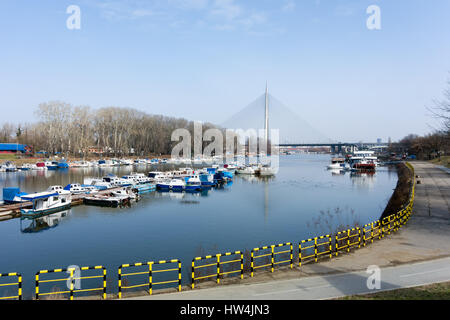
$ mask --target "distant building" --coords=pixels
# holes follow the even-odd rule
[[[33,149],[32,146],[24,145],[25,144],[9,143],[0,143],[0,153],[8,153],[12,154],[16,153],[29,154],[33,153]]]
[[[382,143],[382,139],[380,138],[377,139],[377,144],[381,144]]]
[[[89,147],[88,152],[91,153],[98,154],[102,154],[104,153],[103,148],[91,147]]]

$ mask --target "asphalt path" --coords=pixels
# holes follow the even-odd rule
[[[417,286],[440,282],[450,281],[450,258],[434,260],[379,269],[380,289],[373,288],[376,284],[373,271],[369,272],[363,271],[302,278],[241,285],[226,285],[207,289],[195,290],[134,298],[136,300],[294,300],[317,299],[327,299],[351,295],[370,293]],[[371,288],[367,287],[369,282]]]

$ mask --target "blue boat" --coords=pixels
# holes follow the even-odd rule
[[[48,170],[57,170],[58,168],[58,162],[52,161],[53,162],[47,161],[45,162],[45,166],[46,166]]]
[[[20,191],[20,188],[3,188],[3,200],[5,204],[13,204],[22,202],[26,202],[26,200],[24,200],[20,197],[28,195],[27,193],[23,192]]]
[[[216,183],[214,180],[214,174],[209,174],[210,173],[206,174],[200,174],[199,177],[202,186],[209,187],[216,185]]]
[[[179,179],[173,179],[169,182],[165,182],[159,183],[157,185],[157,189],[160,190],[164,190],[181,191],[185,190],[186,184],[187,183],[183,180]]]
[[[67,162],[66,162],[62,161],[64,162],[59,162],[57,166],[59,169],[67,169],[69,168],[69,164],[68,166]]]
[[[155,191],[156,189],[156,185],[154,184],[147,183],[145,184],[139,184],[134,186],[133,188],[137,190],[139,193],[150,192]]]

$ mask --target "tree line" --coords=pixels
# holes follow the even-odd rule
[[[171,141],[172,132],[176,129],[183,128],[188,130],[193,137],[194,122],[181,118],[177,118],[158,115],[151,115],[133,108],[109,107],[94,109],[88,106],[73,106],[68,103],[57,101],[40,104],[35,113],[37,121],[33,123],[14,125],[10,123],[4,123],[0,129],[0,142],[11,142],[25,144],[33,146],[35,152],[41,150],[50,154],[61,153],[68,156],[86,156],[91,149],[101,150],[106,154],[111,156],[134,155],[142,156],[147,155],[169,155],[173,147],[179,141]],[[202,123],[203,131],[218,127],[209,123]]]
[[[389,151],[407,153],[410,155],[416,155],[417,159],[430,160],[445,155],[449,155],[450,151],[450,81],[449,79],[447,89],[444,90],[443,98],[440,100],[435,100],[432,107],[427,108],[433,117],[440,120],[440,127],[433,130],[433,132],[422,136],[414,134],[409,134],[398,142],[391,145]]]

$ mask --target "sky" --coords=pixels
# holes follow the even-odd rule
[[[202,0],[39,0],[1,0],[0,5],[0,122],[36,122],[34,111],[40,103],[59,100],[76,105],[88,105],[94,108],[110,106],[131,107],[153,114],[160,114],[220,124],[245,107],[263,93],[268,82],[270,93],[322,133],[336,141],[374,141],[378,138],[397,140],[410,133],[425,134],[438,124],[426,108],[433,105],[433,99],[441,99],[450,76],[450,1],[446,0]],[[371,4],[380,7],[380,29],[370,30],[366,23],[371,14],[366,11]],[[66,10],[71,4],[80,7],[80,29],[69,29],[66,22],[71,15]]]

